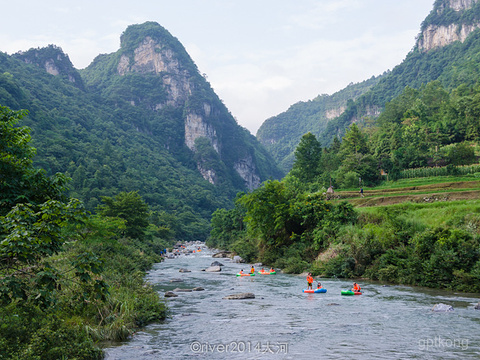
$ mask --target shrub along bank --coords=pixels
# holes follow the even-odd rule
[[[299,191],[292,180],[288,178],[281,182],[274,181],[265,183],[262,187],[249,194],[241,194],[237,200],[235,208],[230,210],[221,209],[213,214],[211,238],[206,242],[210,246],[233,250],[248,261],[261,261],[267,265],[282,268],[285,272],[298,273],[308,270],[314,274],[329,277],[356,278],[360,277],[390,282],[480,293],[480,202],[476,200],[418,204],[408,203],[380,207],[356,208],[345,202],[334,203],[326,200],[322,193],[310,194]]]

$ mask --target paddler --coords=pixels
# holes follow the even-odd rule
[[[241,269],[239,273],[239,274],[243,274],[243,269]]]
[[[317,284],[317,289],[321,289],[322,287],[321,283],[319,281]]]
[[[251,267],[250,273],[253,274],[254,274],[255,270],[253,264]]]
[[[361,291],[361,287],[355,282],[354,281],[352,291],[355,292],[359,292]]]
[[[275,272],[275,269],[272,267],[270,270],[271,273]]]
[[[311,273],[309,272],[307,276],[307,289],[313,289],[313,278]]]

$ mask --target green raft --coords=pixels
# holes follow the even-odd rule
[[[351,296],[356,295],[360,295],[363,293],[359,292],[355,292],[351,290],[341,290],[341,295]]]

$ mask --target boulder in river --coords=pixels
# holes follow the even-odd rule
[[[225,265],[217,261],[213,261],[215,262],[212,262],[210,266],[223,266]]]
[[[183,280],[178,278],[174,278],[176,279],[171,279],[170,281],[171,283],[178,282],[183,282]]]
[[[230,300],[247,299],[254,299],[255,297],[256,296],[252,293],[239,293],[235,294],[229,295],[223,298],[224,299]]]
[[[166,293],[165,291],[164,297],[177,297],[179,296],[171,291],[167,291]]]
[[[196,287],[191,290],[193,291],[202,291],[206,290],[202,287]]]
[[[233,257],[233,261],[236,263],[242,263],[246,262],[239,256],[237,255]]]
[[[480,302],[476,305],[475,305],[474,309],[476,310],[480,310]]]
[[[206,267],[205,272],[219,272],[221,271],[221,267],[219,266],[211,266],[207,268]]]
[[[211,256],[214,258],[226,258],[230,257],[231,253],[232,252],[226,251],[222,251],[218,253],[217,253]]]
[[[445,312],[454,311],[454,308],[450,305],[445,304],[441,303],[437,304],[435,304],[432,309],[432,311],[437,312]]]
[[[184,273],[192,272],[189,270],[184,268],[180,268],[179,271],[179,272]]]
[[[192,292],[192,289],[185,289],[177,288],[172,291],[174,292]]]

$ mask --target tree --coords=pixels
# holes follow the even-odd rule
[[[320,162],[322,154],[322,149],[321,145],[312,133],[308,132],[307,134],[303,135],[295,151],[295,157],[296,159],[292,169],[292,175],[296,177],[304,183],[312,183],[320,173]]]
[[[363,154],[367,154],[369,151],[366,140],[364,136],[361,132],[357,125],[353,123],[348,130],[343,138],[341,148],[341,152],[342,156],[354,155],[359,153]]]
[[[5,106],[0,106],[0,216],[8,213],[16,204],[23,203],[40,204],[49,199],[65,200],[64,192],[67,179],[63,174],[57,174],[50,178],[45,175],[45,171],[40,169],[35,169],[32,164],[32,160],[37,150],[30,145],[30,129],[24,126],[19,128],[15,126],[23,117],[27,115],[27,111],[14,111]]]
[[[44,171],[33,168],[32,159],[36,150],[29,145],[30,139],[28,127],[13,127],[27,112],[21,111],[13,111],[6,107],[0,107],[0,303],[5,304],[13,302],[38,305],[45,308],[55,302],[55,292],[69,275],[74,277],[87,288],[93,289],[98,296],[103,297],[106,293],[106,285],[100,280],[91,278],[90,274],[99,274],[101,270],[101,261],[87,253],[79,254],[77,258],[72,260],[71,275],[62,274],[48,259],[59,252],[66,240],[62,230],[66,225],[81,222],[85,219],[86,213],[82,203],[76,199],[67,199],[64,193],[67,178],[61,174],[50,178],[46,176]]]
[[[98,206],[99,213],[104,216],[119,218],[125,220],[126,224],[124,235],[133,238],[144,239],[145,231],[149,224],[149,212],[148,205],[143,200],[136,190],[130,192],[121,192],[115,196],[115,198],[103,196],[102,200],[104,204]]]

